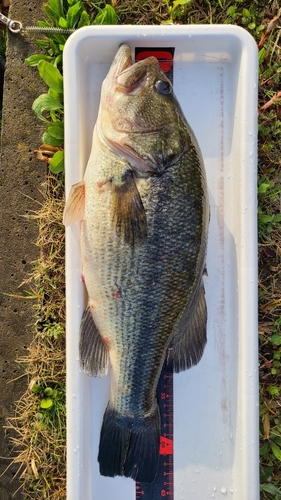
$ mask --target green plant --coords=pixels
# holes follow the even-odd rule
[[[59,173],[64,171],[64,154],[63,150],[64,134],[63,82],[62,59],[62,55],[65,43],[68,35],[64,34],[62,30],[71,30],[78,29],[84,26],[100,24],[117,24],[117,17],[115,11],[110,5],[106,4],[102,9],[98,6],[98,11],[96,15],[90,15],[86,9],[85,4],[82,0],[50,0],[44,7],[46,13],[50,21],[38,21],[38,25],[42,28],[42,31],[47,28],[57,28],[56,32],[46,32],[47,40],[37,40],[37,44],[44,53],[35,54],[26,59],[26,63],[30,66],[37,66],[39,73],[41,77],[49,88],[48,92],[41,95],[34,101],[32,108],[35,114],[38,118],[46,123],[46,131],[43,135],[42,140],[44,145],[50,146],[50,152],[48,160],[50,169],[52,173]]]
[[[258,191],[259,198],[258,217],[259,233],[260,241],[264,241],[271,232],[279,227],[281,220],[281,215],[279,212],[279,206],[276,209],[276,213],[274,210],[275,204],[279,205],[279,202],[281,191],[281,183],[278,175],[278,181],[275,180],[275,182],[266,176],[261,176],[259,180]]]
[[[173,24],[174,21],[177,15],[180,15],[180,11],[179,7],[186,6],[188,7],[192,5],[193,1],[194,0],[174,0],[172,5],[171,6],[169,0],[165,0],[165,3],[168,11],[169,19],[161,22],[163,23],[161,24]]]

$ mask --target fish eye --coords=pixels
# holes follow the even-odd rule
[[[165,95],[167,95],[171,93],[172,91],[172,89],[168,81],[159,80],[155,83],[155,87],[158,93]]]

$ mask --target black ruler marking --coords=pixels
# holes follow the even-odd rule
[[[159,455],[159,462],[158,471],[154,482],[150,484],[141,482],[136,482],[136,500],[159,500],[163,499],[170,500],[174,500],[174,477],[173,454],[173,370],[168,368],[163,368],[160,377],[157,390],[161,421],[161,431]]]

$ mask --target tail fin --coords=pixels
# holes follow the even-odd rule
[[[101,431],[98,460],[100,464],[100,471],[101,475],[112,477],[117,475],[129,477],[137,481],[150,483],[154,481],[158,467],[160,432],[160,418],[158,405],[154,414],[149,417],[137,418],[127,417],[120,414],[115,410],[109,404],[105,412]]]

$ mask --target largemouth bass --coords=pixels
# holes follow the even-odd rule
[[[164,363],[172,363],[175,373],[189,368],[200,360],[206,343],[206,328],[207,314],[203,281],[209,216],[206,181],[202,156],[194,135],[184,116],[170,83],[160,68],[156,58],[150,57],[133,65],[129,46],[123,44],[119,48],[108,74],[102,85],[99,113],[93,134],[92,149],[83,181],[73,186],[65,208],[64,221],[66,225],[81,220],[81,248],[84,280],[88,294],[88,304],[82,317],[79,346],[81,367],[90,376],[101,377],[107,373],[109,363],[111,367],[111,395],[103,417],[98,457],[101,475],[132,477],[136,481],[152,482],[157,474],[160,433],[160,418],[156,395],[157,384]]]

